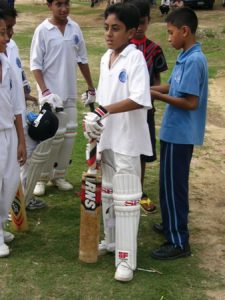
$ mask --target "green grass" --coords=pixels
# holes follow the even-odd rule
[[[202,300],[208,299],[205,293],[206,289],[222,288],[222,283],[219,277],[213,276],[199,267],[201,263],[201,249],[197,243],[192,245],[193,257],[169,262],[159,262],[150,258],[150,252],[164,240],[150,229],[154,223],[160,221],[159,209],[155,215],[141,217],[138,241],[138,266],[147,269],[154,268],[163,273],[161,274],[137,271],[132,282],[124,284],[115,281],[113,277],[115,269],[113,255],[101,257],[96,264],[83,264],[78,259],[80,202],[77,193],[80,189],[82,171],[86,170],[85,157],[85,140],[82,133],[81,122],[85,110],[79,101],[78,105],[79,125],[73,155],[73,161],[68,173],[68,178],[74,185],[74,192],[61,192],[49,187],[44,198],[49,207],[40,211],[28,212],[29,232],[16,233],[16,239],[10,247],[12,251],[10,257],[0,260],[0,299],[16,299],[20,300],[41,299],[63,299],[67,300],[78,299],[110,299],[193,300]],[[88,48],[89,60],[95,84],[97,86],[100,58],[106,49],[105,46],[101,19],[92,27],[81,24]],[[225,54],[225,41],[223,37],[224,26],[219,36],[212,27],[213,36],[202,35],[200,39],[209,63],[210,77],[215,76],[218,71],[224,69],[224,63],[220,63]],[[162,22],[157,9],[153,9],[151,25],[148,34],[153,40],[159,42],[163,49],[170,69],[162,75],[162,83],[168,79],[178,53],[169,46],[167,41],[166,26]],[[159,163],[155,162],[147,167],[145,183],[145,190],[159,207],[158,198],[158,173]],[[29,48],[34,27],[14,35],[25,63],[25,67],[28,71]],[[97,19],[102,11],[101,7],[96,9],[90,9],[89,3],[73,1],[72,13],[76,15]],[[42,5],[17,5],[19,12],[46,13],[46,7]],[[161,121],[164,105],[157,103],[156,122],[158,130]],[[84,81],[79,73],[78,78],[78,93],[81,94],[86,88]],[[34,88],[34,79],[30,76],[31,83]],[[204,19],[201,11],[197,11],[200,17]],[[195,228],[191,228],[191,232],[195,235]]]

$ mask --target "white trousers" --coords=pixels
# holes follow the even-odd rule
[[[77,128],[77,111],[75,99],[69,99],[63,102],[64,109],[65,114],[66,112],[67,118],[67,122],[66,126],[67,128],[65,136],[63,143],[60,148],[58,156],[56,162],[56,166],[54,172],[54,177],[58,178],[59,177],[64,177],[66,173],[66,171],[71,161],[71,158],[74,144],[75,136]],[[59,174],[64,174],[61,176],[57,175]],[[73,134],[71,134],[71,129],[73,132]],[[69,135],[69,140],[68,138]]]
[[[101,155],[101,160],[106,164],[112,167],[115,171],[115,175],[120,174],[132,174],[137,176],[141,179],[141,171],[140,156],[134,157],[121,154],[114,152],[111,150],[104,150]],[[101,175],[104,176],[104,174]]]
[[[18,139],[15,127],[13,125],[13,128],[4,130],[0,130],[0,224],[7,220],[10,207],[15,196],[19,184],[20,174],[19,164],[17,158]]]

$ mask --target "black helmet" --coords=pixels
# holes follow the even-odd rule
[[[59,123],[58,119],[54,113],[53,113],[49,104],[45,103],[42,107],[37,117],[33,121],[29,122],[28,123],[28,133],[31,138],[37,141],[43,141],[54,136],[58,128]]]

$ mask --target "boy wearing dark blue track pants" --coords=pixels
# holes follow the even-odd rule
[[[188,194],[188,187],[190,166],[194,145],[202,145],[204,137],[206,116],[208,85],[208,71],[206,58],[202,52],[200,44],[196,42],[195,34],[197,29],[198,21],[197,17],[193,10],[186,8],[181,8],[174,11],[166,18],[168,33],[168,40],[175,49],[183,51],[179,54],[168,84],[156,87],[152,87],[151,92],[152,97],[167,103],[160,131],[160,204],[161,208],[163,232],[167,241],[159,248],[152,252],[152,257],[156,259],[173,259],[185,256],[189,256],[191,253],[189,243],[188,218],[189,207]]]

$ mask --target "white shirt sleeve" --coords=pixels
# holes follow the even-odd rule
[[[129,91],[130,93],[129,98],[135,102],[147,108],[152,108],[150,92],[149,75],[145,60],[143,54],[139,51],[135,51],[137,55],[133,55],[130,62],[130,69],[128,83],[129,81]]]
[[[86,64],[88,63],[87,52],[87,51],[84,39],[82,32],[79,27],[79,37],[80,41],[79,45],[77,61],[79,63]]]
[[[18,93],[21,94],[20,91],[21,87],[18,82],[15,74],[13,69],[11,68],[10,67],[11,87],[11,94],[13,106],[13,109],[14,115],[18,115],[23,113],[24,112],[23,101],[25,101],[24,98],[22,99],[21,100],[19,96],[18,98]]]
[[[30,69],[31,71],[36,70],[43,70],[43,58],[45,50],[45,47],[44,40],[42,37],[42,32],[40,29],[40,27],[38,27],[35,31],[33,36],[31,45],[30,54]]]

